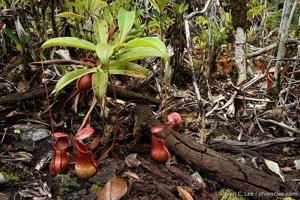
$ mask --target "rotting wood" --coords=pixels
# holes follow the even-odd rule
[[[3,104],[10,105],[15,104],[15,103],[23,101],[35,99],[41,97],[45,95],[45,88],[43,87],[35,87],[25,92],[19,93],[17,92],[8,94],[4,96],[0,97],[0,105],[5,105]],[[114,86],[117,98],[119,98],[125,100],[141,100],[150,102],[154,104],[158,104],[160,103],[160,99],[156,99],[156,98],[145,95],[128,90],[125,89],[117,86]],[[113,97],[113,90],[111,86],[108,86],[107,93],[108,96]],[[49,93],[50,93],[54,90],[55,86],[56,85],[49,85],[48,88]]]
[[[279,177],[271,172],[261,171],[253,168],[234,159],[217,152],[206,145],[200,144],[185,136],[173,131],[172,129],[167,129],[159,135],[164,138],[169,150],[178,158],[190,165],[194,169],[198,171],[203,176],[218,181],[218,183],[237,190],[241,194],[251,194],[255,195],[255,198],[262,199],[268,199],[266,195],[277,192],[294,192],[289,185],[281,181]],[[153,115],[152,119],[145,119],[150,127],[159,123]],[[145,113],[146,109],[139,109]]]
[[[288,190],[288,186],[280,180],[280,178],[265,172],[257,170],[234,159],[230,158],[215,151],[204,145],[199,144],[185,136],[179,134],[168,128],[162,135],[165,139],[168,148],[178,157],[192,166],[203,175],[218,181],[218,182],[235,189],[239,191],[260,194],[270,192],[282,192]]]

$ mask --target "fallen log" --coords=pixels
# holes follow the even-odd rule
[[[209,148],[208,146],[200,144],[170,129],[167,129],[161,134],[164,139],[168,147],[177,157],[191,165],[203,175],[218,181],[220,183],[237,190],[243,194],[253,194],[255,198],[259,198],[260,196],[265,199],[264,194],[269,194],[273,192],[288,192],[288,186],[282,182],[280,178],[263,171],[257,170],[234,159],[221,154]]]
[[[180,134],[168,128],[167,128],[158,135],[163,138],[170,151],[178,158],[189,165],[203,176],[216,181],[221,184],[237,190],[237,195],[252,196],[253,198],[264,199],[274,199],[274,196],[278,193],[289,194],[293,197],[299,196],[298,192],[291,189],[292,187],[285,183],[275,174],[268,172],[255,169],[234,159],[216,151],[206,145],[201,144],[194,141],[188,137]],[[153,125],[161,124],[153,115],[149,106],[139,106],[137,109],[137,120],[140,126],[147,127],[149,131]],[[144,130],[142,134],[145,134]]]

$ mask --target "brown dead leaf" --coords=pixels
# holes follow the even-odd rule
[[[24,115],[24,113],[23,112],[19,112],[15,110],[13,111],[12,111],[5,115],[7,116],[4,117],[10,118],[8,117],[13,117],[19,115]]]
[[[231,72],[234,66],[234,59],[231,58],[231,57],[223,55],[219,55],[217,61],[217,71],[221,74],[222,74],[226,76]]]
[[[104,188],[98,191],[97,194],[97,200],[118,200],[122,198],[127,192],[127,184],[126,180],[121,177],[113,176],[109,181],[104,187]]]
[[[281,171],[285,173],[289,173],[295,171],[290,167],[283,167],[282,166]]]
[[[130,172],[125,172],[126,175],[130,178],[136,180],[140,180],[141,179],[136,173]]]
[[[128,167],[134,167],[132,166],[136,167],[140,167],[138,166],[142,163],[137,159],[137,154],[135,153],[133,154],[128,155],[125,159],[125,162]]]
[[[177,186],[177,189],[182,200],[193,200],[193,198],[190,193],[181,187],[179,186]]]

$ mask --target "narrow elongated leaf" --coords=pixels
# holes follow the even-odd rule
[[[248,10],[247,13],[247,17],[253,17],[261,14],[261,12],[265,10],[266,8],[267,10],[267,7],[262,5],[260,5],[255,7],[254,7]]]
[[[110,44],[104,43],[100,43],[98,44],[97,44],[96,48],[96,52],[102,63],[103,64],[107,64],[109,60],[109,59],[113,52],[113,48]]]
[[[164,9],[168,2],[168,0],[156,0],[157,2],[157,4],[159,8],[161,13],[162,13]]]
[[[81,77],[82,76],[87,75],[85,74],[96,72],[96,68],[91,68],[89,69],[78,69],[73,71],[66,74],[61,78],[60,78],[55,87],[55,89],[52,93],[56,92],[56,93],[60,91],[62,89],[67,85],[73,81]]]
[[[92,77],[93,83],[92,85],[94,93],[98,101],[101,102],[104,97],[106,93],[108,80],[108,74],[102,71],[99,71],[94,74],[93,75],[93,79]]]
[[[116,75],[117,74],[121,75],[125,75],[133,77],[142,78],[146,78],[148,74],[148,70],[142,66],[138,64],[130,62],[121,62],[119,63],[115,63],[109,66],[109,73],[112,74]],[[103,71],[107,71],[106,69]]]
[[[160,10],[156,2],[156,0],[149,0],[149,1],[156,10],[160,12]]]
[[[91,0],[88,5],[89,5],[90,13],[95,13],[106,6],[107,6],[107,3],[105,1],[99,0]],[[85,3],[87,2],[85,1],[87,0],[83,1]]]
[[[138,38],[131,40],[124,44],[123,45],[123,46],[130,47],[150,47],[154,48],[158,50],[162,53],[163,57],[168,57],[168,54],[167,49],[164,43],[157,37],[145,37],[143,38]]]
[[[105,7],[104,9],[103,7],[103,17],[107,22],[109,25],[113,24],[113,17],[111,11],[109,7]]]
[[[58,14],[57,13],[56,17],[66,18],[81,19],[86,18],[83,16],[79,15],[72,12],[63,12]]]
[[[118,56],[117,59],[118,62],[125,62],[132,61],[136,60],[141,59],[152,57],[163,57],[164,55],[158,50],[154,48],[150,47],[135,47],[133,48],[128,50],[124,53]]]
[[[149,1],[155,9],[161,13],[162,13],[164,9],[168,2],[168,0],[149,0]]]
[[[6,27],[3,29],[2,29],[6,36],[9,37],[10,40],[16,44],[19,44],[20,43],[16,35],[10,28]]]
[[[94,26],[94,31],[96,36],[96,40],[100,43],[107,43],[108,37],[108,25],[106,21],[107,20],[102,20],[100,21],[95,23]]]
[[[133,25],[135,18],[135,12],[133,11],[128,11],[123,8],[120,8],[118,15],[118,26],[121,34],[120,35],[120,43],[121,43],[125,40],[126,36],[131,29]]]
[[[53,38],[46,41],[42,46],[43,49],[56,46],[61,46],[72,47],[89,50],[95,51],[96,50],[96,46],[92,43],[86,40],[81,39],[74,37],[60,37],[56,38]]]
[[[17,50],[21,52],[23,51],[23,47],[21,43],[18,39],[16,35],[10,28],[6,27],[3,29],[2,29],[4,33],[11,41],[15,43],[16,47],[16,51]]]

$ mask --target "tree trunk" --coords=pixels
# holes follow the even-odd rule
[[[243,28],[239,27],[238,27],[236,31],[235,40],[235,61],[238,68],[238,80],[237,85],[241,84],[241,83],[247,79],[247,75],[246,58],[246,54],[245,50],[246,42],[246,34]]]
[[[275,64],[275,71],[274,78],[275,80],[273,84],[273,88],[275,88],[276,93],[278,93],[280,85],[280,71],[282,64],[282,60],[285,56],[286,52],[285,48],[285,44],[288,38],[288,31],[290,24],[289,17],[290,15],[290,19],[293,15],[293,13],[290,14],[291,8],[291,1],[289,0],[285,0],[284,6],[282,11],[280,28],[279,31],[280,39],[278,47],[278,50],[276,58],[277,60]],[[296,5],[297,3],[297,1],[299,0],[295,0]]]
[[[247,0],[239,0],[235,1],[230,1],[230,6],[232,17],[232,21],[235,27],[236,27],[235,44],[235,58],[236,64],[238,68],[239,74],[238,81],[238,85],[242,83],[243,81],[247,79],[247,75],[246,56],[245,48],[246,44],[246,35],[245,31],[248,27],[247,18]]]

